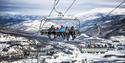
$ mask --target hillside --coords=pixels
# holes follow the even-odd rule
[[[84,13],[83,13],[76,15],[81,21],[81,31],[86,34],[90,36],[92,36],[96,35],[99,31],[98,32],[98,27],[95,25],[98,24],[102,27],[100,27],[100,32],[99,37],[109,38],[111,36],[124,35],[124,32],[125,28],[124,30],[125,24],[124,26],[125,22],[125,9],[117,9],[112,13],[110,15],[106,15],[114,8],[99,8],[95,9],[91,11]]]

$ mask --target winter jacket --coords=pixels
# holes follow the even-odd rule
[[[63,27],[59,29],[59,32],[65,32],[65,28]]]
[[[69,28],[66,28],[65,31],[67,33],[69,33]]]

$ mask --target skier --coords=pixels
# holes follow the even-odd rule
[[[55,28],[53,24],[48,30],[48,37],[51,39],[49,40],[53,40],[55,38]],[[54,38],[51,38],[51,34],[52,36],[53,34]]]
[[[68,42],[69,40],[69,39],[70,33],[69,35],[69,30],[68,26],[66,26],[65,31],[65,37]]]
[[[58,37],[59,35],[59,27],[56,27],[55,30],[55,37]]]
[[[60,35],[64,40],[65,38],[65,36],[64,32],[65,34],[65,29],[63,25],[61,25],[61,28],[59,30]]]
[[[75,34],[75,30],[74,26],[72,26],[69,31],[69,39],[71,34],[72,39],[73,41],[76,37]]]

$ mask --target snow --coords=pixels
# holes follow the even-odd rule
[[[2,12],[1,10],[0,15],[1,16],[3,16],[8,14],[15,15],[19,15],[21,13],[17,12],[4,12],[6,11]]]
[[[88,23],[85,25],[90,25],[88,26],[83,26],[87,28],[90,26],[93,26],[91,25],[95,23],[94,22],[98,21],[94,19],[101,19],[103,17],[107,16],[108,13],[112,11],[111,10],[115,9],[113,8],[96,8],[87,12],[80,13],[75,15],[75,17],[81,21],[81,25],[82,25],[87,22],[90,21],[92,21]],[[110,14],[111,15],[125,15],[125,9],[123,8],[119,8],[117,9]],[[109,21],[104,22],[107,23],[111,21]]]
[[[14,28],[26,31],[35,33],[39,31],[40,29],[40,24],[43,25],[44,21],[42,21],[42,24],[40,20],[33,20],[35,21],[30,20],[29,21],[25,21],[15,25],[14,25],[10,27]],[[42,29],[49,28],[52,26],[50,25],[54,25],[56,28],[58,25],[52,22],[46,22],[43,27],[41,26]]]
[[[109,38],[111,39],[109,40],[115,41],[115,40],[119,41],[123,43],[125,42],[125,36],[113,36]]]
[[[12,36],[5,34],[0,34],[0,38],[1,36],[0,41],[0,42],[11,41],[19,41],[26,40],[26,38],[22,37],[18,37],[18,38],[14,36]]]
[[[117,55],[124,56],[125,54],[125,50],[112,50],[107,52],[103,55]]]
[[[8,44],[0,44],[0,51],[4,50],[2,49],[7,47],[11,45]]]
[[[13,63],[37,63],[37,59],[25,59],[21,60],[12,62]]]
[[[19,51],[15,48],[13,47],[9,49],[8,52],[9,53],[18,53]]]
[[[79,36],[89,37],[89,36],[83,33]]]
[[[92,18],[90,16],[96,17],[94,16],[100,13],[101,14],[102,13],[103,14],[107,14],[112,10],[115,8],[96,8],[87,12],[81,13],[76,15],[76,17],[85,17],[83,16],[88,17]],[[117,9],[113,12],[110,14],[117,15],[125,15],[125,9],[123,8],[119,8]]]
[[[46,62],[50,63],[57,62],[58,63],[63,61],[67,61],[72,62],[70,61],[76,60],[76,63],[82,63],[83,60],[87,59],[89,61],[95,59],[95,58],[99,59],[102,57],[100,55],[96,54],[85,53],[81,53],[79,49],[74,45],[69,44],[60,42],[59,41],[60,45],[67,46],[65,47],[70,48],[74,50],[70,52],[72,52],[72,54],[66,54],[62,52],[59,52],[53,55],[54,56],[58,56],[55,60],[54,58],[48,59],[46,59]],[[42,56],[41,55],[41,57],[42,57]]]

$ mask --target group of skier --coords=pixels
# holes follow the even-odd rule
[[[49,36],[53,35],[55,39],[57,37],[62,37],[62,38],[67,40],[68,42],[71,35],[72,39],[73,41],[76,37],[76,32],[75,34],[76,31],[74,26],[73,25],[70,29],[67,25],[65,28],[62,24],[60,28],[58,27],[54,27],[54,25],[52,25],[48,30],[48,35],[51,40],[51,37]]]

